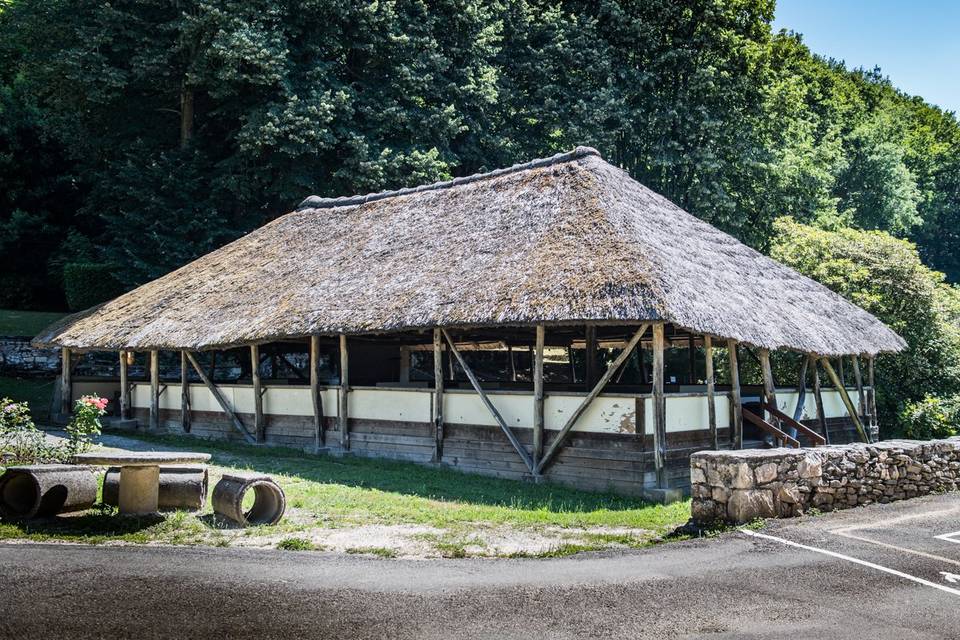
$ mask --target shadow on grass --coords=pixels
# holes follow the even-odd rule
[[[621,496],[611,493],[596,493],[553,485],[539,485],[520,481],[473,475],[450,469],[428,467],[409,462],[353,457],[340,458],[324,455],[309,454],[298,450],[279,447],[259,447],[187,436],[146,435],[138,433],[131,437],[149,442],[193,449],[212,454],[211,463],[223,466],[243,467],[263,473],[291,476],[315,482],[371,489],[445,501],[452,501],[527,510],[545,510],[551,512],[590,512],[600,510],[622,511],[643,508],[651,504],[641,499]]]
[[[21,537],[35,540],[54,539],[93,543],[107,540],[126,539],[134,541],[142,538],[146,542],[148,530],[166,521],[166,517],[162,515],[130,516],[118,516],[115,511],[108,508],[98,508],[76,516],[67,515],[27,520],[1,521],[0,526],[4,538],[14,538]]]

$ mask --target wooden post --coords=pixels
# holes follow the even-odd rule
[[[448,347],[483,403],[494,418],[509,441],[532,474],[536,473],[532,459],[508,426],[500,413],[492,403],[480,384],[472,370],[466,363],[451,337],[445,329],[440,329],[448,344]]]
[[[186,433],[191,432],[190,386],[189,388],[188,363],[185,351],[181,351],[181,424],[182,430]]]
[[[323,399],[322,392],[319,387],[320,371],[320,337],[313,334],[310,338],[310,370],[309,374],[313,409],[315,444],[315,449],[318,450],[325,445],[325,429]]]
[[[729,338],[727,342],[731,384],[732,427],[731,432],[731,442],[734,449],[743,449],[743,413],[738,360],[737,351],[737,341]]]
[[[696,363],[695,340],[694,336],[691,332],[688,337],[688,357],[689,379],[689,384],[696,384]]]
[[[349,450],[349,414],[348,405],[349,383],[349,358],[347,342],[347,338],[345,334],[339,334],[340,368],[339,408],[338,411],[339,425],[341,432],[341,445],[344,451]]]
[[[444,431],[443,408],[444,388],[442,334],[440,329],[434,329],[433,334],[434,366],[434,392],[432,417],[435,435],[435,443],[434,460],[439,462],[442,458]]]
[[[859,357],[854,354],[851,358],[853,374],[858,396],[858,413],[862,420],[866,421],[867,416],[866,403],[863,380],[859,364]]]
[[[406,346],[399,346],[400,356],[400,361],[399,382],[402,384],[406,384],[410,382],[410,349]]]
[[[266,427],[263,409],[263,391],[260,373],[260,361],[259,346],[255,344],[250,345],[251,373],[254,400],[255,436],[258,443],[265,443],[265,431]]]
[[[60,386],[61,394],[61,403],[60,412],[65,420],[69,420],[72,413],[72,373],[71,350],[64,346],[61,350],[61,355],[62,365]]]
[[[158,350],[151,350],[149,362],[150,382],[150,398],[149,421],[149,429],[154,430],[159,430],[159,399],[160,395],[159,372],[159,354]]]
[[[807,355],[803,356],[797,389],[798,398],[797,399],[797,404],[794,410],[793,417],[794,421],[801,421],[804,410],[806,399],[806,390],[807,372],[810,359]]]
[[[812,366],[813,386],[818,422],[827,444],[830,444],[830,438],[824,410],[817,360],[815,356],[811,355],[809,357]]]
[[[585,384],[588,389],[593,387],[596,383],[597,379],[598,361],[596,330],[596,326],[592,325],[587,325],[585,329]]]
[[[570,415],[564,425],[550,444],[536,468],[538,475],[550,463],[553,457],[563,445],[566,438],[579,418],[606,386],[630,355],[635,347],[640,341],[649,324],[644,324],[637,331],[621,353],[608,367],[606,371],[593,388]]]
[[[820,361],[826,373],[835,387],[839,391],[842,400],[859,434],[864,442],[869,443],[870,439],[866,431],[848,394],[839,377],[831,365],[828,358],[823,357]]]
[[[125,351],[121,350],[119,354],[120,399],[120,418],[126,421],[130,416],[130,392],[128,372],[128,365]]]
[[[708,415],[708,423],[712,447],[715,451],[719,449],[719,443],[716,418],[715,397],[715,378],[713,362],[713,358],[712,337],[706,334],[703,338],[705,353],[705,369]]]
[[[653,326],[653,386],[652,391],[654,428],[653,429],[654,461],[658,488],[666,488],[666,471],[665,466],[666,440],[666,425],[664,383],[664,326],[661,322]]]
[[[224,396],[211,379],[199,364],[193,354],[189,352],[184,352],[188,360],[208,389],[217,401],[221,408],[227,415],[233,425],[244,437],[247,442],[251,444],[255,443],[255,439],[247,430],[240,419],[232,409]]]
[[[516,382],[518,378],[517,377],[517,371],[515,355],[512,345],[507,345],[507,346],[511,376],[511,381]]]
[[[871,428],[879,429],[879,423],[876,404],[875,377],[874,373],[875,365],[875,357],[871,355],[868,358],[868,385],[869,389],[868,393],[871,424]]]
[[[536,325],[536,331],[533,368],[534,408],[533,433],[533,453],[532,457],[535,464],[539,463],[543,455],[544,417],[544,382],[543,377],[544,365],[545,325]]]
[[[764,402],[777,407],[776,392],[769,355],[769,349],[761,348],[758,355],[761,365],[764,387]],[[768,422],[777,428],[782,430],[779,418],[769,412],[765,411],[765,416]],[[781,441],[780,446],[784,445]]]

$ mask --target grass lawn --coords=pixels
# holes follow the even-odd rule
[[[97,543],[108,542],[191,544],[269,547],[294,550],[326,550],[373,554],[385,557],[476,556],[544,557],[611,548],[638,547],[654,543],[689,519],[689,501],[663,506],[620,496],[469,475],[450,470],[425,467],[409,463],[346,457],[315,456],[288,449],[262,448],[182,437],[137,435],[137,439],[106,440],[126,448],[187,449],[211,453],[211,488],[226,469],[249,469],[271,474],[284,487],[289,510],[280,525],[235,529],[215,520],[209,506],[200,514],[177,513],[154,519],[118,517],[108,508],[26,524],[0,523],[0,537]]]
[[[27,336],[32,337],[36,335],[50,324],[68,314],[57,312],[49,312],[6,310],[0,310],[0,336]]]

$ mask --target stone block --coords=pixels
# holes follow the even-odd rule
[[[747,523],[757,518],[764,518],[775,517],[777,513],[774,503],[772,491],[760,489],[737,489],[732,492],[727,504],[727,518],[729,522],[737,524]]]
[[[822,460],[816,453],[810,452],[798,462],[797,469],[799,477],[807,479],[816,478],[822,476]]]
[[[758,466],[754,471],[756,480],[756,484],[760,485],[772,482],[777,479],[778,473],[778,466],[774,463],[769,463]]]

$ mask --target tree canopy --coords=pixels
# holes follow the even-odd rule
[[[876,70],[853,70],[810,53],[799,35],[772,32],[773,0],[542,1],[538,0],[399,0],[372,2],[261,0],[9,0],[0,12],[0,216],[3,270],[0,306],[58,308],[65,306],[64,271],[72,263],[70,286],[85,287],[82,274],[114,274],[102,291],[127,288],[154,278],[288,211],[308,194],[335,196],[406,186],[490,169],[586,144],[688,210],[765,252],[770,249],[779,215],[828,229],[878,229],[914,241],[926,263],[960,280],[960,128],[955,116],[897,90]]]

